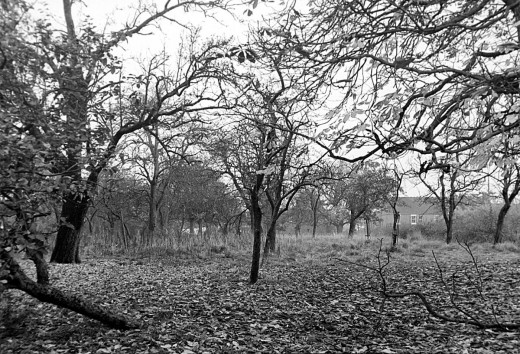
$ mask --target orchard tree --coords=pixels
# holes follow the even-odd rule
[[[493,240],[494,244],[502,243],[503,237],[503,229],[506,217],[510,209],[512,204],[520,191],[520,167],[518,162],[520,137],[516,134],[512,132],[508,132],[483,144],[493,151],[488,155],[477,155],[473,163],[478,170],[487,167],[492,169],[487,175],[488,178],[492,178],[498,185],[500,189],[500,196],[502,197],[503,203],[498,215]],[[498,139],[499,142],[493,141]]]
[[[503,230],[506,216],[510,209],[513,202],[520,191],[520,167],[516,161],[514,162],[506,161],[501,168],[502,172],[502,176],[499,182],[501,185],[501,195],[504,203],[500,209],[497,220],[493,241],[495,245],[502,242],[503,238]]]
[[[321,183],[317,186],[313,186],[308,188],[303,191],[305,198],[309,205],[311,211],[312,219],[312,237],[315,238],[316,236],[317,229],[319,218],[321,207],[320,199],[321,195]]]
[[[212,42],[197,48],[193,42],[185,46],[174,76],[159,71],[142,75],[117,76],[121,71],[121,63],[113,54],[114,50],[131,37],[140,33],[149,26],[179,9],[198,8],[205,10],[222,6],[221,1],[192,1],[166,2],[161,10],[139,10],[131,25],[107,35],[96,32],[95,28],[88,24],[78,28],[74,21],[71,0],[63,0],[66,29],[65,33],[53,29],[43,21],[38,23],[38,43],[35,49],[41,52],[43,60],[39,74],[46,83],[39,91],[43,93],[50,111],[61,117],[63,127],[61,135],[64,155],[54,166],[55,171],[63,174],[68,187],[63,195],[63,204],[55,246],[50,261],[62,263],[72,263],[79,262],[80,231],[100,174],[108,165],[124,136],[162,121],[175,120],[187,114],[220,106],[221,92],[210,83],[221,77],[223,72],[218,60],[207,60],[221,50],[222,43]]]
[[[331,180],[324,185],[325,209],[325,214],[328,220],[337,227],[337,232],[340,233],[344,224],[349,223],[349,229],[348,236],[353,237],[358,219],[362,217],[369,221],[373,215],[374,211],[383,207],[386,197],[394,188],[395,181],[392,176],[389,176],[385,170],[380,168],[378,163],[368,162],[361,165],[353,166],[348,169],[344,163],[332,171]]]
[[[470,193],[474,194],[479,192],[486,175],[477,170],[473,170],[470,163],[474,160],[474,152],[454,154],[453,156],[447,155],[438,158],[434,153],[432,161],[422,165],[422,169],[416,175],[437,201],[441,209],[446,228],[446,243],[450,244],[453,238],[453,224],[455,216],[456,208],[471,198]],[[435,169],[430,169],[429,166],[435,166]]]
[[[72,0],[63,0],[65,31],[53,28],[51,22],[31,17],[31,7],[24,1],[4,0],[1,5],[0,76],[0,115],[2,154],[1,162],[0,211],[9,220],[0,232],[0,289],[17,288],[41,300],[65,307],[118,328],[135,327],[134,323],[119,315],[115,315],[98,305],[51,287],[48,283],[47,265],[43,256],[46,249],[45,235],[38,234],[34,227],[36,220],[51,213],[47,207],[53,196],[59,195],[62,208],[52,261],[70,263],[79,261],[80,232],[100,175],[114,156],[124,136],[159,122],[202,110],[221,107],[222,90],[211,84],[223,77],[226,66],[217,55],[222,52],[223,43],[211,42],[197,47],[192,40],[179,60],[181,64],[175,77],[155,73],[150,79],[140,76],[122,77],[121,63],[112,52],[125,41],[177,9],[199,8],[210,9],[225,5],[219,1],[166,1],[162,10],[139,11],[131,25],[110,34],[101,34],[88,22],[77,29],[72,14]],[[26,252],[37,267],[37,283],[29,278],[14,258],[18,252]],[[150,96],[141,95],[140,86],[153,85]]]
[[[124,144],[125,147],[120,154],[121,158],[125,160],[129,169],[134,170],[136,175],[146,186],[145,193],[147,197],[148,211],[148,217],[146,233],[148,237],[148,242],[152,242],[163,204],[166,200],[169,188],[172,183],[173,173],[177,165],[184,165],[194,153],[190,148],[199,137],[200,133],[198,127],[200,120],[198,115],[182,114],[174,119],[158,122],[152,126],[147,127],[131,135]],[[155,64],[147,68],[149,76],[153,74]],[[153,94],[147,91],[153,88],[145,84],[145,95]],[[161,229],[164,225],[162,216],[159,220]]]
[[[351,237],[355,234],[357,220],[362,217],[369,221],[376,210],[383,208],[386,201],[385,197],[395,189],[395,181],[393,176],[388,175],[386,170],[380,168],[378,163],[371,163],[369,162],[365,164],[347,179],[347,187],[345,197],[346,208],[349,210],[349,231],[348,236]]]
[[[330,168],[329,174],[329,178],[324,181],[322,186],[323,208],[322,212],[325,219],[336,228],[336,233],[339,234],[343,233],[343,226],[348,223],[349,217],[349,211],[346,203],[346,199],[348,188],[347,179],[352,172],[344,167],[346,166],[336,166]]]
[[[314,163],[322,158],[321,154],[309,161],[307,143],[301,137],[315,129],[310,114],[320,105],[318,87],[318,75],[312,66],[299,65],[292,54],[292,45],[284,38],[273,36],[264,27],[250,32],[250,42],[247,47],[239,46],[231,50],[238,50],[238,59],[246,65],[236,66],[232,76],[227,78],[235,82],[228,88],[227,98],[234,107],[231,111],[221,113],[223,127],[207,145],[220,165],[219,169],[230,177],[237,191],[250,213],[254,240],[250,281],[255,284],[259,274],[262,231],[262,216],[261,201],[263,197],[271,209],[264,250],[265,255],[275,249],[277,220],[287,209],[297,191],[308,183]]]
[[[307,186],[300,190],[294,199],[287,213],[288,220],[290,220],[294,225],[295,236],[298,237],[301,235],[301,225],[311,219],[312,231],[312,237],[315,238],[319,217],[321,204],[320,201],[320,187],[316,185],[320,182],[316,180],[315,185]]]
[[[5,223],[0,230],[0,293],[8,289],[18,289],[42,301],[51,303],[77,312],[116,328],[125,329],[134,327],[135,323],[122,316],[111,313],[101,306],[89,302],[82,298],[55,288],[50,285],[47,264],[44,257],[46,250],[46,235],[37,232],[36,225],[37,220],[51,213],[49,204],[59,193],[68,193],[71,189],[71,184],[64,178],[64,172],[58,174],[56,166],[61,166],[62,155],[59,151],[63,145],[62,137],[71,131],[63,130],[65,122],[52,108],[46,106],[51,97],[46,97],[47,92],[40,90],[46,77],[41,74],[47,58],[28,38],[35,39],[31,19],[27,14],[31,8],[24,1],[3,1],[0,26],[3,37],[0,41],[0,150],[0,215]],[[36,264],[37,282],[31,279],[17,261],[18,253],[25,253]]]
[[[212,170],[204,164],[199,162],[193,162],[189,164],[184,163],[174,167],[175,171],[173,182],[170,186],[170,200],[175,206],[175,218],[182,218],[181,226],[187,220],[189,224],[190,236],[195,234],[194,226],[197,222],[199,233],[202,233],[203,222],[209,227],[219,223],[219,215],[224,215],[229,212],[228,206],[224,205],[227,201],[232,202],[234,207],[233,198],[229,198],[229,188],[224,182],[220,181],[220,174]]]
[[[389,189],[388,193],[383,196],[385,200],[387,205],[389,205],[392,211],[393,216],[392,229],[392,246],[394,249],[397,245],[399,234],[400,214],[397,207],[398,205],[400,193],[402,192],[402,186],[403,180],[408,173],[404,169],[402,165],[395,160],[393,162],[389,163],[382,168],[388,173],[386,174],[392,176],[394,182],[393,187]]]

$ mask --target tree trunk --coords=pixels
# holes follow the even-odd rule
[[[275,252],[276,248],[276,221],[271,221],[271,225],[270,225],[266,235],[266,239],[264,249],[264,257],[266,257],[271,253]]]
[[[65,165],[59,166],[60,172],[71,178],[70,187],[83,185],[81,165],[79,161],[83,150],[84,139],[81,135],[87,132],[89,94],[89,83],[83,76],[79,53],[75,53],[70,56],[70,61],[62,68],[63,72],[59,75],[64,79],[60,82],[60,89],[63,94],[63,107],[61,112],[64,116],[67,123],[76,127],[64,141],[66,160]],[[70,190],[65,195],[60,216],[59,225],[55,246],[51,258],[51,262],[64,263],[80,263],[79,250],[82,224],[89,208],[88,190],[78,192]],[[68,44],[74,46],[79,44],[76,36],[74,23],[71,9],[73,1],[69,0],[63,0],[64,13],[67,30]],[[92,171],[89,177],[93,183],[97,182],[97,172]]]
[[[355,220],[351,220],[349,225],[348,228],[348,237],[350,238],[354,237],[354,235],[356,232],[356,222]]]
[[[253,235],[254,241],[253,245],[252,262],[250,276],[250,283],[254,284],[258,281],[260,263],[261,245],[262,232],[261,231],[261,225],[262,213],[259,207],[252,206],[253,212],[254,218],[253,216],[254,221],[253,228]]]
[[[316,233],[318,220],[317,210],[314,210],[313,212],[313,216],[312,233],[312,237],[314,238],[316,237]]]
[[[494,238],[494,245],[495,245],[502,242],[503,234],[502,230],[504,225],[505,218],[510,208],[510,204],[505,203],[502,207],[499,212],[496,227]]]
[[[58,231],[54,248],[51,257],[51,262],[62,263],[80,263],[79,251],[80,241],[80,234],[84,219],[88,210],[88,196],[83,196],[79,194],[70,193],[66,196],[62,207],[61,216],[61,222]]]
[[[334,225],[336,228],[336,233],[338,234],[342,234],[343,232],[343,224],[338,224]]]
[[[356,231],[356,222],[360,216],[364,213],[365,209],[364,209],[357,211],[351,210],[350,213],[349,224],[349,228],[348,237],[351,238],[353,237]]]
[[[201,237],[203,236],[203,221],[204,220],[200,219],[197,221],[198,229],[198,236]]]
[[[189,233],[190,237],[194,237],[195,235],[194,226],[194,222],[195,222],[194,218],[190,217],[189,220]]]
[[[316,233],[318,221],[318,215],[319,197],[319,192],[314,201],[311,197],[311,207],[313,216],[312,233],[312,237],[314,238],[316,237]]]
[[[3,260],[8,264],[9,270],[9,278],[7,286],[11,288],[19,289],[43,302],[50,303],[73,311],[99,321],[113,328],[125,330],[140,327],[135,323],[133,323],[128,319],[124,317],[110,312],[98,305],[86,301],[80,297],[43,284],[38,284],[28,277],[23,270],[14,259],[4,252],[2,255]]]
[[[366,235],[367,241],[370,237],[370,221],[367,217],[367,219],[365,219],[366,229]]]
[[[155,195],[156,189],[155,183],[151,183],[150,186],[150,193],[149,208],[148,229],[148,240],[151,244],[156,226],[156,209],[155,205],[156,205],[155,199],[156,199]]]
[[[259,198],[259,193],[263,182],[264,174],[257,174],[256,179],[255,186],[250,193],[251,207],[251,217],[253,225],[253,236],[254,240],[253,245],[252,260],[250,276],[250,283],[255,284],[258,280],[260,264],[261,249],[262,227],[262,212],[260,207]]]
[[[452,240],[453,236],[453,219],[454,218],[450,217],[447,223],[446,244],[450,244]]]
[[[351,238],[354,236],[356,229],[356,220],[351,220],[349,224],[349,226],[348,237]]]
[[[236,224],[236,233],[237,237],[240,237],[242,233],[241,230],[242,232],[242,215],[240,215]]]
[[[506,170],[503,179],[502,197],[504,201],[504,204],[501,209],[498,216],[494,238],[494,245],[502,242],[503,232],[502,232],[506,216],[510,208],[511,204],[514,200],[520,191],[520,168],[515,164],[516,178],[511,193],[509,193],[509,189],[512,183],[513,179],[513,172],[510,168]]]
[[[399,234],[399,226],[400,214],[395,208],[394,210],[393,216],[392,235],[392,246],[394,249],[397,245]]]
[[[44,259],[42,252],[39,250],[31,249],[27,251],[27,256],[32,260],[35,265],[37,276],[37,284],[48,285],[49,283],[49,276],[48,265]]]

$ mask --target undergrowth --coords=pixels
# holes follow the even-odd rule
[[[459,252],[462,258],[466,253],[456,239],[450,244],[446,244],[443,240],[426,238],[419,233],[410,234],[406,239],[399,239],[396,247],[391,247],[391,235],[385,236],[378,235],[367,239],[364,235],[358,234],[351,238],[344,235],[335,235],[331,234],[314,236],[304,235],[297,237],[293,235],[279,234],[277,238],[277,250],[271,257],[293,262],[298,261],[322,261],[334,258],[348,258],[354,260],[366,259],[374,256],[378,251],[380,246],[386,251],[390,251],[397,257],[424,257],[433,253],[448,254],[456,257]],[[250,256],[252,247],[252,238],[247,232],[239,236],[233,235],[198,235],[178,237],[157,237],[152,244],[142,245],[135,245],[131,247],[123,248],[116,244],[103,242],[105,238],[94,235],[87,236],[83,252],[87,257],[126,257],[138,259],[168,258],[187,259],[230,258]],[[508,241],[494,246],[490,243],[472,243],[471,248],[475,254],[488,255],[496,253],[516,255],[520,252],[520,244]]]

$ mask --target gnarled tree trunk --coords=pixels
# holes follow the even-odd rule
[[[84,219],[87,213],[89,205],[88,204],[89,199],[87,196],[70,192],[65,198],[62,208],[61,217],[62,221],[59,227],[54,248],[51,257],[51,262],[62,263],[80,263],[79,249],[81,238],[81,234],[80,234]]]

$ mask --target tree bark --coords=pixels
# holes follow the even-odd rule
[[[271,221],[271,224],[268,230],[267,230],[265,246],[264,247],[264,257],[266,257],[271,253],[275,252],[276,244],[276,221]]]
[[[446,244],[450,244],[452,242],[453,236],[453,219],[454,218],[450,217],[446,225],[447,227],[446,240]]]
[[[262,227],[262,212],[260,207],[259,198],[259,194],[263,182],[264,174],[257,174],[254,188],[250,191],[251,211],[250,209],[253,226],[253,236],[254,240],[253,245],[252,260],[250,276],[250,283],[254,285],[257,281],[259,276],[261,249]]]
[[[504,201],[504,204],[500,210],[497,221],[495,233],[494,238],[494,245],[502,242],[503,232],[502,232],[506,216],[510,208],[511,204],[514,200],[520,191],[520,167],[515,165],[516,174],[515,175],[511,168],[507,169],[504,174],[503,180],[502,197]],[[509,192],[510,185],[513,185],[513,189]],[[513,178],[514,175],[517,178]],[[514,184],[512,183],[514,179]]]
[[[48,265],[44,259],[42,252],[39,250],[32,249],[27,251],[27,256],[32,260],[35,265],[37,277],[37,284],[48,285],[49,283],[49,276]]]
[[[313,210],[313,216],[312,233],[312,237],[314,238],[316,237],[316,233],[318,220],[317,210]]]
[[[62,221],[59,227],[54,248],[51,257],[51,262],[62,263],[80,263],[79,249],[81,238],[81,229],[89,207],[88,203],[89,199],[88,196],[70,192],[65,198],[62,208],[61,217]]]
[[[392,233],[392,246],[394,249],[397,245],[399,234],[399,226],[400,214],[394,206],[393,218]]]
[[[356,229],[356,220],[354,219],[355,220],[350,220],[349,226],[348,237],[351,238],[354,236]]]
[[[198,219],[197,221],[198,231],[198,236],[201,237],[203,236],[203,221],[202,219]]]
[[[502,230],[504,225],[505,218],[510,208],[510,204],[506,203],[507,204],[504,204],[500,210],[498,215],[497,224],[494,237],[494,245],[495,245],[502,242],[503,234]]]
[[[189,233],[190,237],[194,237],[195,235],[194,227],[194,223],[195,221],[193,217],[190,217],[189,220]]]
[[[313,201],[311,196],[311,208],[313,216],[312,233],[312,237],[314,238],[316,237],[316,233],[318,221],[318,213],[319,199],[320,197],[319,192],[314,200]]]
[[[157,221],[156,212],[156,185],[155,181],[151,181],[150,184],[150,193],[149,208],[148,229],[149,242],[151,243],[156,226],[156,219]]]
[[[23,270],[14,259],[3,251],[2,258],[8,264],[10,273],[7,285],[11,288],[19,289],[43,302],[51,303],[60,307],[65,308],[99,321],[113,328],[125,330],[139,327],[139,326],[123,316],[112,313],[98,305],[89,302],[77,296],[44,284],[40,284],[35,282],[27,276]]]

